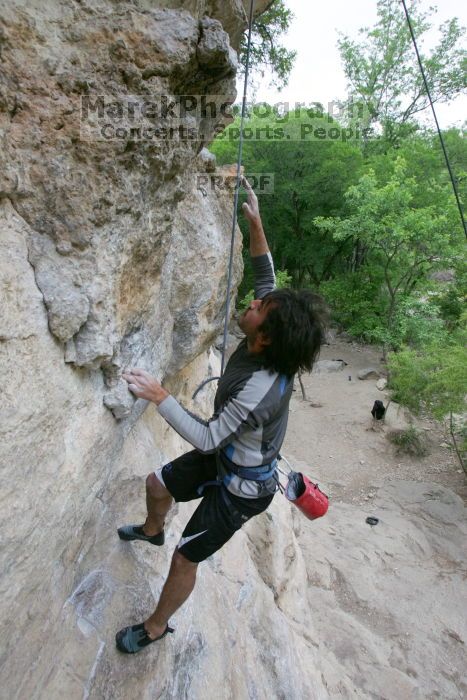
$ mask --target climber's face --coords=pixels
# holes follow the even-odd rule
[[[258,299],[251,302],[248,307],[238,320],[238,324],[240,328],[245,334],[247,338],[249,347],[259,350],[259,346],[267,345],[268,343],[263,333],[259,330],[266,318],[270,308],[267,302]]]

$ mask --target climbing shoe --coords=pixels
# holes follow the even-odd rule
[[[175,630],[167,625],[164,633],[155,639],[151,639],[148,635],[143,623],[137,625],[126,627],[119,631],[116,635],[116,646],[119,651],[130,654],[138,652],[153,642],[161,640],[164,637],[169,633],[173,633]]]
[[[118,528],[118,534],[119,538],[126,541],[135,540],[141,540],[154,545],[163,545],[165,540],[164,529],[163,531],[153,536],[148,536],[144,534],[143,527],[142,525],[129,525]]]

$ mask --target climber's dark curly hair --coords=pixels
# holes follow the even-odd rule
[[[265,296],[262,303],[270,307],[265,320],[258,329],[272,341],[263,351],[267,367],[287,376],[293,376],[298,370],[311,371],[325,337],[325,327],[327,319],[327,310],[323,299],[317,294],[309,290],[276,289]]]

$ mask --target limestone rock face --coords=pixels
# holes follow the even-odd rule
[[[123,367],[144,366],[183,396],[187,370],[196,383],[218,372],[218,360],[208,349],[222,329],[226,287],[233,198],[228,190],[202,189],[198,179],[216,166],[203,150],[226,119],[221,115],[216,123],[197,112],[185,119],[195,137],[139,138],[126,132],[108,139],[88,136],[82,98],[89,98],[93,106],[100,96],[115,107],[143,100],[170,103],[175,95],[212,95],[216,104],[235,100],[236,55],[229,38],[241,35],[247,18],[240,2],[169,3],[51,0],[45,4],[16,0],[0,3],[0,439],[2,639],[11,638],[2,648],[2,690],[10,696],[81,697],[100,652],[89,642],[79,641],[78,630],[89,636],[89,624],[81,621],[70,637],[65,620],[74,593],[92,584],[102,616],[119,573],[94,572],[107,536],[113,537],[116,521],[108,519],[109,485],[141,476],[181,448],[178,437],[168,437],[163,421],[150,424],[139,447],[131,436],[147,405],[133,399],[120,377]],[[241,276],[240,235],[238,231],[234,265],[234,288]],[[139,123],[161,128],[161,117],[144,115]],[[119,117],[108,112],[105,116],[115,130]],[[125,452],[123,473],[115,466]]]
[[[180,369],[188,358],[167,353],[175,320],[170,309],[175,295],[170,287],[176,274],[175,261],[180,243],[186,233],[175,219],[180,201],[193,199],[198,167],[196,155],[213,135],[214,123],[204,121],[203,139],[133,140],[129,137],[105,139],[82,138],[87,123],[83,113],[83,96],[93,104],[99,94],[125,107],[135,96],[163,95],[169,103],[175,94],[209,94],[233,101],[236,57],[219,20],[207,17],[200,19],[181,9],[150,9],[149,3],[120,3],[116,9],[100,2],[85,10],[57,0],[48,4],[47,12],[10,2],[4,14],[2,69],[7,78],[2,85],[3,114],[3,196],[8,198],[19,216],[29,225],[28,256],[47,309],[49,328],[57,339],[66,344],[65,361],[77,367],[102,368],[111,385],[123,363],[145,364],[164,376],[170,363],[172,369]],[[203,338],[192,338],[192,354],[207,346],[217,330],[216,310],[209,313],[215,322],[203,329]],[[225,268],[225,239],[210,240],[207,255],[215,258],[220,275]],[[227,201],[217,196],[213,216],[226,232]],[[204,282],[203,289],[190,288],[190,296],[198,307],[209,305]],[[201,251],[206,240],[200,232],[195,249]],[[197,331],[189,324],[185,332],[191,335]],[[190,120],[198,128],[197,115]],[[198,229],[203,218],[195,219]],[[210,270],[216,277],[216,264]]]

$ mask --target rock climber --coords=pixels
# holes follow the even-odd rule
[[[118,534],[122,540],[141,540],[157,546],[164,545],[164,522],[173,500],[183,502],[201,498],[199,505],[186,526],[173,555],[169,572],[154,613],[143,622],[120,630],[116,637],[117,648],[124,653],[135,653],[174,630],[169,626],[169,619],[187,599],[194,588],[198,564],[221,548],[245,522],[264,511],[270,504],[277,489],[277,458],[285,435],[294,375],[299,369],[310,372],[323,340],[323,305],[320,297],[308,290],[275,289],[275,277],[272,259],[261,221],[257,198],[250,185],[243,180],[248,196],[242,207],[250,229],[250,252],[255,281],[255,298],[241,316],[238,323],[245,336],[231,357],[219,382],[214,404],[214,416],[207,422],[187,411],[146,370],[135,368],[122,374],[134,396],[154,402],[161,416],[195,449],[150,473],[146,480],[147,517],[144,524],[119,527]]]

